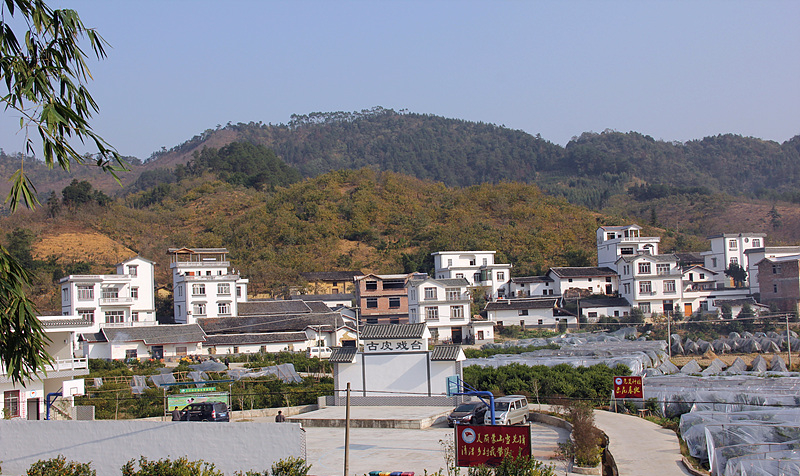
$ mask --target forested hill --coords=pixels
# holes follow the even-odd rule
[[[455,186],[516,181],[537,184],[547,192],[565,196],[572,201],[597,208],[611,195],[623,192],[629,184],[642,183],[684,187],[704,187],[710,191],[754,197],[792,199],[800,184],[800,135],[782,144],[730,134],[721,135],[683,143],[659,141],[635,132],[583,133],[563,147],[528,133],[490,124],[375,108],[361,113],[333,112],[294,116],[288,124],[270,125],[257,123],[231,124],[218,130],[209,130],[164,153],[154,154],[149,167],[187,162],[193,152],[205,146],[219,147],[233,141],[243,140],[270,147],[285,161],[306,176],[315,176],[332,170],[369,168],[398,172]]]

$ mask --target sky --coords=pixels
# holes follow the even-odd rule
[[[784,142],[800,132],[800,1],[701,1],[464,1],[216,1],[160,0],[114,1],[50,0],[52,7],[76,9],[87,27],[95,28],[110,44],[106,60],[89,62],[93,78],[88,87],[100,107],[92,127],[122,154],[144,160],[163,147],[169,149],[208,129],[232,122],[289,123],[292,114],[370,109],[375,106],[495,124],[526,131],[562,145],[585,131],[637,131],[661,140],[683,142],[718,134],[731,133]],[[6,110],[0,120],[0,146],[8,153],[24,150],[18,116]]]

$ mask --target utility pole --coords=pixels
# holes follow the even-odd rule
[[[667,338],[668,346],[669,357],[671,361],[672,356],[671,349],[671,318],[669,313],[667,313],[668,334]]]
[[[348,476],[349,472],[349,450],[350,428],[350,396],[351,386],[350,382],[347,382],[346,391],[346,415],[345,438],[345,444],[344,467],[344,471],[343,476]]]
[[[792,366],[791,343],[791,337],[789,325],[789,312],[785,316],[786,321],[787,335],[787,343],[788,365],[788,370],[791,371]]]

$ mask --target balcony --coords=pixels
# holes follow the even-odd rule
[[[103,297],[98,301],[102,305],[112,305],[129,304],[133,304],[133,297]]]
[[[180,268],[184,269],[203,268],[218,268],[222,267],[226,268],[230,267],[230,261],[180,261],[170,263],[170,268]]]
[[[105,323],[101,324],[102,327],[111,328],[132,327],[147,326],[151,326],[156,325],[156,321],[125,321],[127,322]]]
[[[72,372],[72,375],[85,375],[89,373],[88,358],[78,358],[56,359],[49,365],[45,368],[47,375],[40,373],[36,374],[38,379],[42,379],[57,377],[59,372]],[[7,383],[11,381],[7,374],[6,367],[0,364],[0,382]]]

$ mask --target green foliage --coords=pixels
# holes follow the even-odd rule
[[[733,279],[735,287],[743,287],[747,279],[747,271],[743,267],[736,263],[731,263],[728,268],[724,271],[725,275]]]
[[[289,457],[289,458],[280,460],[272,465],[271,470],[271,476],[306,476],[311,468],[311,465],[307,465],[305,461],[301,458]]]
[[[295,169],[288,166],[276,156],[273,151],[262,145],[257,145],[247,142],[233,142],[218,150],[213,148],[203,148],[201,152],[194,154],[194,160],[188,167],[198,173],[206,169],[216,172],[222,180],[237,185],[260,189],[277,186],[285,186],[296,182],[301,179],[300,173]]]
[[[520,456],[516,457],[507,457],[502,460],[500,465],[493,470],[494,476],[555,476],[555,468],[551,465],[546,465],[532,457],[526,456]]]
[[[542,338],[552,337],[559,334],[557,332],[545,329],[527,329],[523,330],[521,326],[513,325],[505,326],[499,329],[498,334],[508,339],[519,339]]]
[[[539,346],[517,346],[479,349],[469,348],[463,348],[464,352],[467,358],[483,358],[501,354],[518,354],[526,352],[531,352],[543,349],[552,349],[554,350],[560,347],[556,344],[549,344],[551,345]]]
[[[68,462],[62,454],[55,458],[44,460],[40,460],[32,464],[25,474],[28,476],[96,476],[96,471],[91,468],[91,463],[80,463],[72,461]]]
[[[638,307],[632,307],[630,312],[628,315],[621,318],[621,322],[633,324],[640,324],[644,323],[644,312]]]
[[[146,457],[142,456],[138,462],[139,470],[136,469],[136,460],[129,460],[121,469],[123,476],[224,476],[224,473],[215,469],[215,465],[201,460],[195,461],[189,461],[187,457],[182,457],[175,460],[164,459],[156,461],[148,461]]]
[[[106,206],[111,202],[111,198],[99,190],[95,190],[89,181],[79,181],[74,178],[71,183],[62,190],[63,204],[73,209],[85,204],[92,203],[96,203],[101,206]]]
[[[476,389],[491,391],[497,394],[522,394],[528,396],[539,395],[543,400],[551,401],[559,396],[575,399],[586,399],[599,403],[607,401],[613,388],[612,378],[618,375],[630,375],[630,370],[621,364],[613,368],[600,364],[589,367],[573,367],[567,364],[562,364],[551,367],[541,366],[527,366],[515,363],[497,368],[485,368],[477,366],[469,366],[464,369],[464,381]]]

